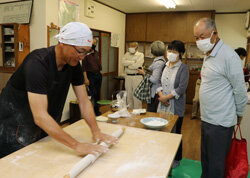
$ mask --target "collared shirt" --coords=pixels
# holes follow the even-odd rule
[[[214,125],[220,125],[226,127],[230,127],[237,124],[237,116],[242,116],[247,102],[248,101],[245,83],[242,68],[241,61],[239,57],[232,48],[224,44],[222,40],[219,40],[209,56],[205,57],[204,60],[201,72],[201,83],[199,95],[200,97],[201,115],[202,121],[204,121]]]
[[[153,62],[150,66],[149,69],[153,70],[152,71],[152,75],[150,76],[149,81],[153,83],[152,87],[151,88],[151,96],[153,99],[156,93],[156,90],[159,86],[161,78],[163,68],[165,64],[165,61],[164,56],[158,56],[160,57],[156,57]]]
[[[132,53],[126,52],[126,53],[122,59],[122,63],[125,68],[125,73],[128,74],[138,74],[138,70],[137,69],[143,65],[144,61],[144,54],[140,52],[137,51],[135,54],[130,54]]]
[[[170,68],[169,60],[166,64],[166,66],[162,74],[161,81],[161,88],[160,86],[157,90],[157,94],[160,90],[165,95],[167,95],[171,93],[177,100],[179,97],[179,96],[176,92],[174,88],[175,78],[176,80],[176,75],[178,71],[180,66],[181,66],[182,62],[180,60]],[[158,112],[162,111],[169,112],[169,111],[173,113],[174,113],[174,99],[170,99],[169,102],[170,105],[168,106],[166,106],[161,103],[159,103]]]

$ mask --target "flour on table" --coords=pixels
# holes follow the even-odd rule
[[[129,162],[119,167],[116,171],[116,175],[120,174],[125,173],[128,171],[131,171],[133,169],[142,169],[151,165],[149,163],[141,162]]]
[[[164,122],[159,121],[157,120],[153,120],[155,121],[150,121],[146,123],[147,125],[154,126],[160,126],[164,125]]]
[[[23,155],[16,156],[12,161],[11,159],[11,163],[16,164],[14,165],[18,165],[17,161],[18,161],[28,156],[32,155],[36,152],[38,151],[31,151],[29,152],[28,152]]]

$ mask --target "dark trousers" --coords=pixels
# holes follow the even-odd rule
[[[102,76],[100,72],[93,73],[91,72],[87,72],[87,76],[90,83],[89,90],[90,88],[90,93],[89,93],[93,98],[95,100],[91,100],[94,101],[94,110],[96,115],[99,115],[99,105],[97,103],[98,100],[100,100],[100,96],[102,80]]]
[[[178,117],[178,119],[176,123],[176,132],[177,134],[181,134],[181,129],[183,121],[183,117]],[[176,161],[180,161],[182,158],[182,140],[181,142],[177,152],[175,159]]]
[[[147,104],[147,111],[150,112],[155,112],[156,114],[159,102],[158,98],[159,98],[158,94],[155,94],[154,98],[151,98],[151,103],[149,104]]]
[[[229,151],[232,139],[232,136],[234,127],[226,127],[213,125],[202,121],[201,132],[201,157],[202,173],[201,177],[204,178],[224,178],[226,157]]]

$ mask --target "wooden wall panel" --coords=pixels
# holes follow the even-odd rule
[[[184,42],[186,41],[187,22],[187,17],[186,13],[171,13],[170,15],[169,13],[168,26],[168,41],[170,42],[174,40],[180,40]]]
[[[146,41],[146,14],[127,14],[126,17],[126,41]]]
[[[30,53],[30,39],[29,26],[27,25],[22,25],[20,24],[18,28],[18,43],[21,42],[23,43],[23,49],[22,51],[18,50],[18,56],[17,67],[19,67],[23,61],[26,56]]]
[[[189,76],[189,81],[186,91],[186,103],[191,104],[193,103],[193,99],[195,94],[195,90],[196,82],[199,77],[199,73],[201,72],[195,71],[190,71]]]
[[[250,63],[250,38],[249,36],[247,43],[247,53],[246,62],[247,64]]]
[[[160,40],[165,42],[168,41],[169,36],[168,35],[168,29],[169,29],[168,25],[168,21],[170,17],[170,14],[168,13],[153,13],[151,14],[147,14],[147,24],[146,37],[146,41],[151,42],[155,41],[156,40]]]
[[[184,42],[195,42],[193,31],[193,27],[196,21],[203,17],[208,17],[214,19],[214,11],[206,11],[202,12],[182,12],[160,13],[150,13],[132,14],[128,14],[126,18],[126,41],[152,42],[156,40],[160,40],[165,42],[169,42],[173,40],[180,40]]]
[[[206,17],[211,18],[213,17],[212,12],[188,12],[187,15],[187,25],[186,38],[186,42],[195,42],[195,39],[193,33],[193,28],[196,22],[201,18]]]

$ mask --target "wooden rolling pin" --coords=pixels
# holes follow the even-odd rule
[[[95,162],[95,160],[103,153],[99,153],[96,155],[92,154],[88,154],[72,167],[70,171],[63,177],[65,178],[74,178],[82,171],[91,164]],[[126,128],[121,128],[116,131],[112,133],[112,136],[118,138],[124,133],[125,129]],[[110,145],[112,144],[107,144],[103,142],[102,141],[100,145],[108,147],[112,146]]]

